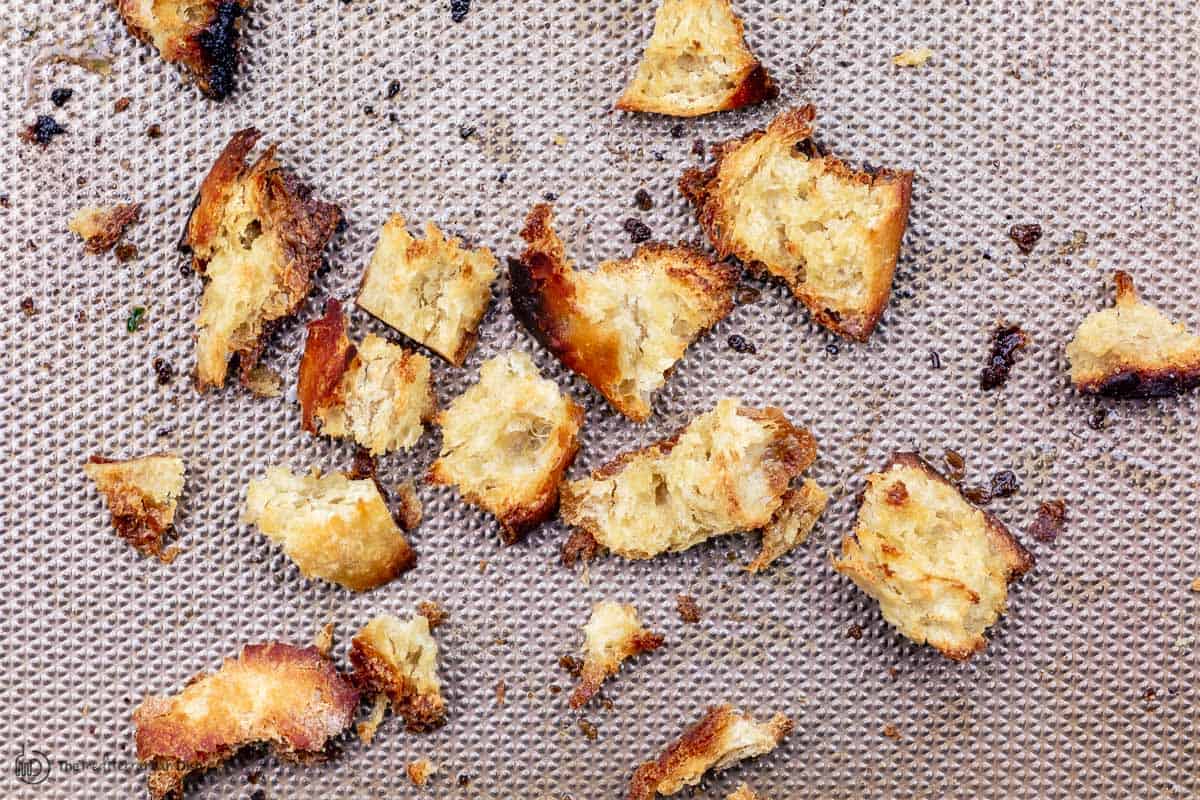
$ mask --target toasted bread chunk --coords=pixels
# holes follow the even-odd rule
[[[78,210],[71,218],[68,224],[69,229],[83,239],[87,253],[97,254],[110,250],[121,238],[127,228],[139,219],[141,206],[137,203],[125,203],[111,206],[87,206]]]
[[[181,458],[173,454],[157,454],[121,461],[94,455],[84,467],[84,471],[104,497],[112,517],[112,524],[118,535],[144,555],[156,557],[168,563],[173,555],[163,548],[164,538],[172,526],[185,478],[185,467]]]
[[[519,351],[509,351],[483,363],[479,382],[461,395],[437,417],[443,433],[442,453],[430,468],[428,479],[435,484],[456,485],[466,500],[496,516],[502,527],[500,534],[503,544],[515,543],[530,529],[548,518],[557,507],[559,482],[577,453],[584,410],[551,381],[541,377],[529,355]]]
[[[406,623],[393,616],[381,615],[370,621],[352,639],[349,657],[354,667],[356,681],[366,692],[387,695],[394,713],[402,716],[409,731],[423,731],[435,727],[444,721],[446,711],[437,669],[438,647],[430,632],[429,620],[418,614]]]
[[[833,565],[879,603],[884,618],[912,641],[931,645],[950,658],[963,661],[987,646],[983,633],[1006,610],[1007,584],[1033,567],[1033,558],[998,519],[967,502],[958,489],[916,454],[895,454],[882,472],[869,475],[854,534],[843,539],[842,556]]]
[[[406,336],[428,347],[454,365],[461,366],[475,343],[477,330],[491,298],[491,284],[497,274],[497,261],[488,248],[466,249],[457,238],[448,239],[433,222],[425,223],[425,240],[418,240],[408,233],[403,216],[394,213],[382,229],[379,241],[363,279],[356,302],[358,306]]]
[[[181,692],[169,697],[148,696],[133,713],[138,760],[150,764],[149,789],[152,797],[182,796],[184,778],[191,772],[212,768],[233,757],[242,746],[263,742],[272,744],[276,751],[286,757],[319,756],[328,742],[350,725],[359,701],[359,693],[315,647],[302,648],[280,643],[246,645],[238,658],[227,658],[217,673],[196,675]]]
[[[645,559],[670,551],[682,551],[715,536],[763,528],[781,507],[790,482],[815,460],[816,443],[808,431],[794,427],[778,408],[757,409],[742,407],[736,399],[724,399],[711,411],[696,417],[675,437],[623,455],[584,478],[564,484],[561,517],[569,524],[587,530],[599,544],[626,558]]]
[[[793,721],[781,714],[776,714],[767,722],[759,722],[728,705],[711,707],[702,719],[689,729],[656,760],[643,763],[633,774],[628,800],[651,800],[658,795],[672,795],[684,788],[698,784],[705,772],[722,770],[739,761],[772,752],[793,729]]]
[[[745,44],[743,24],[728,0],[663,0],[656,14],[654,29],[635,75],[616,105],[619,110],[655,113],[680,117],[693,117],[755,104],[777,97],[778,90],[768,73]]]
[[[731,311],[738,270],[715,262],[693,249],[656,244],[641,246],[630,259],[604,262],[593,272],[576,271],[566,258],[562,242],[554,231],[552,207],[540,203],[530,212],[522,236],[529,245],[519,261],[510,261],[510,282],[514,312],[524,325],[569,368],[583,376],[621,413],[638,422],[650,417],[652,396],[693,341]]]
[[[727,800],[760,800],[759,796],[746,784],[742,783],[734,792],[727,796]]]
[[[1200,386],[1200,337],[1190,333],[1182,323],[1173,323],[1156,308],[1140,301],[1130,275],[1119,270],[1114,277],[1116,285],[1116,303],[1114,307],[1090,314],[1083,321],[1066,349],[1073,384],[1080,392],[1120,398],[1146,398],[1175,396]]]
[[[393,519],[373,478],[353,480],[338,472],[322,476],[314,470],[312,476],[296,475],[281,467],[271,467],[263,479],[250,481],[243,520],[256,526],[294,561],[306,577],[327,580],[356,591],[365,591],[387,583],[415,564],[415,554]]]
[[[431,776],[438,771],[435,764],[427,758],[421,758],[407,764],[406,769],[407,774],[411,783],[416,786],[421,787],[425,786]]]
[[[424,433],[424,423],[431,421],[436,413],[436,403],[431,384],[431,363],[424,356],[390,343],[376,335],[368,335],[356,349],[345,335],[346,319],[338,300],[330,299],[326,304],[325,315],[309,324],[304,354],[299,369],[298,396],[302,409],[302,425],[307,432],[352,439],[375,455],[412,447]]]
[[[690,168],[681,179],[680,190],[695,206],[698,219],[721,258],[733,255],[752,268],[763,269],[786,282],[796,297],[808,307],[816,321],[847,339],[868,340],[888,300],[894,271],[908,217],[913,174],[909,171],[880,170],[874,173],[856,172],[832,155],[818,155],[809,140],[813,132],[814,109],[812,105],[782,113],[765,129],[714,147],[717,163],[706,171]]]
[[[826,507],[830,496],[814,480],[806,479],[800,487],[789,489],[773,518],[763,529],[760,551],[746,569],[753,573],[761,571],[782,556],[805,541]]]
[[[182,64],[204,94],[214,100],[223,100],[234,89],[238,58],[239,21],[250,4],[250,0],[117,0],[117,8],[130,32],[138,39],[155,47],[165,62]]]
[[[603,601],[594,605],[589,619],[583,629],[585,638],[583,649],[584,659],[578,686],[570,697],[569,705],[576,710],[588,702],[599,690],[603,682],[618,672],[624,660],[639,654],[654,651],[662,645],[663,637],[642,628],[635,606],[609,601]]]
[[[243,382],[249,381],[271,325],[295,313],[311,289],[311,274],[321,265],[322,251],[342,220],[340,208],[313,199],[309,188],[276,162],[272,146],[250,167],[245,158],[262,134],[252,127],[235,133],[201,185],[198,201],[189,221],[186,241],[192,252],[194,269],[206,279],[197,324],[197,384],[201,390],[223,386],[231,356],[238,354]]]

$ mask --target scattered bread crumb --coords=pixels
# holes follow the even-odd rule
[[[929,61],[933,54],[932,50],[926,47],[907,49],[893,56],[892,61],[894,65],[901,67],[918,67],[922,66]]]
[[[603,682],[618,672],[625,660],[639,654],[654,651],[662,645],[664,638],[643,628],[633,605],[602,600],[593,606],[590,618],[583,628],[585,639],[583,650],[584,657],[580,683],[569,699],[570,708],[578,709],[588,702],[599,690]]]
[[[86,251],[94,255],[111,249],[120,240],[127,228],[139,219],[141,206],[137,203],[127,203],[110,206],[88,206],[80,209],[71,218],[68,225],[70,230],[80,236],[84,241]]]
[[[427,758],[421,758],[408,764],[406,768],[407,774],[411,782],[418,787],[424,786],[432,775],[437,771],[436,765]]]
[[[431,634],[427,618],[417,614],[405,623],[391,615],[381,615],[370,621],[352,639],[349,657],[354,667],[356,683],[377,695],[384,694],[390,699],[393,712],[403,717],[409,731],[425,731],[440,725],[444,720],[446,712],[437,665],[438,647]]]
[[[435,601],[430,600],[418,603],[417,608],[417,613],[427,619],[431,631],[439,627],[447,621],[450,615],[440,604]]]
[[[314,638],[314,646],[323,656],[328,656],[332,647],[335,628],[335,623],[331,621],[325,624],[317,633]]]
[[[175,548],[164,549],[164,539],[172,527],[185,480],[185,467],[181,458],[173,454],[156,454],[122,461],[94,455],[84,466],[84,472],[94,483],[108,505],[113,527],[119,536],[144,555],[155,557],[168,564],[179,551]]]

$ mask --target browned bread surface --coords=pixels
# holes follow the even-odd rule
[[[416,615],[406,623],[391,615],[382,615],[371,620],[352,639],[349,656],[357,684],[366,692],[386,695],[394,713],[402,716],[409,731],[424,731],[440,725],[444,720],[446,711],[437,664],[439,649],[431,634],[429,622],[425,616]]]
[[[68,225],[69,229],[83,239],[86,251],[93,254],[104,252],[112,248],[121,238],[128,227],[138,221],[141,207],[139,203],[124,203],[106,207],[96,206],[89,206],[79,209],[71,218]]]
[[[163,548],[165,536],[173,524],[178,502],[184,486],[185,468],[182,459],[173,454],[158,454],[127,460],[114,460],[94,455],[84,467],[85,474],[91,478],[108,505],[116,533],[144,555],[156,557],[167,562],[173,556]]]
[[[584,628],[583,661],[579,683],[568,702],[572,708],[580,708],[596,695],[604,681],[616,674],[624,661],[634,656],[658,649],[663,644],[663,637],[647,630],[641,625],[635,606],[609,601],[601,601],[593,606],[590,617]]]

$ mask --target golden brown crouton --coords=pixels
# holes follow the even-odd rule
[[[337,299],[329,299],[326,304],[325,315],[310,323],[298,378],[298,397],[302,410],[302,425],[307,432],[351,438],[374,455],[412,447],[424,432],[424,423],[432,420],[436,412],[436,403],[431,384],[431,363],[423,356],[390,343],[376,335],[368,335],[356,349],[346,336],[346,318]]]
[[[250,167],[245,158],[262,134],[252,127],[235,133],[201,185],[198,201],[189,221],[186,241],[193,254],[193,268],[206,279],[197,325],[197,386],[202,390],[223,386],[230,358],[238,354],[243,383],[249,380],[271,326],[294,313],[311,290],[311,275],[321,265],[322,251],[342,220],[339,207],[313,199],[310,189],[276,162],[272,146]]]
[[[737,789],[726,798],[726,800],[760,800],[759,796],[746,784],[742,782]]]
[[[724,399],[711,411],[697,417],[675,437],[623,455],[586,477],[563,485],[561,518],[569,524],[586,530],[600,544],[625,558],[644,559],[669,551],[682,551],[715,536],[761,528],[769,523],[780,508],[790,483],[815,459],[816,443],[807,431],[794,427],[777,407],[760,410],[740,406],[738,400]]]
[[[496,516],[502,527],[500,534],[503,544],[514,544],[530,529],[548,518],[557,507],[559,482],[578,451],[578,436],[584,412],[571,398],[561,393],[555,383],[541,377],[531,358],[521,351],[509,351],[483,363],[479,382],[461,395],[437,417],[443,433],[442,453],[429,470],[428,479],[435,484],[456,485],[466,500]]]
[[[174,556],[163,548],[165,534],[171,529],[185,478],[185,469],[182,459],[173,454],[158,454],[122,461],[93,456],[84,467],[84,471],[104,497],[112,516],[112,524],[118,535],[144,555],[156,557],[167,563]]]
[[[425,786],[429,779],[437,770],[436,766],[427,758],[421,758],[409,763],[406,767],[406,771],[410,781],[416,786],[421,787]]]
[[[1189,391],[1200,385],[1200,337],[1190,333],[1182,323],[1174,324],[1156,308],[1140,301],[1129,273],[1115,272],[1116,300],[1115,307],[1092,313],[1084,319],[1066,350],[1073,384],[1080,392],[1126,399],[1135,398],[1169,397]]]
[[[716,165],[705,171],[690,168],[680,180],[681,191],[695,206],[698,219],[721,259],[733,254],[750,268],[763,269],[786,282],[795,296],[807,306],[817,322],[846,338],[865,341],[871,334],[889,298],[892,279],[908,217],[913,173],[905,171],[856,172],[833,156],[818,154],[809,140],[813,132],[814,107],[808,106],[782,113],[763,131],[759,130],[715,147]]]
[[[363,278],[357,300],[358,306],[406,336],[428,347],[456,366],[461,366],[474,345],[477,330],[491,297],[491,284],[497,273],[497,261],[487,248],[465,249],[457,238],[448,239],[432,221],[425,225],[425,240],[416,239],[406,231],[404,218],[395,213],[383,227],[377,247]]]
[[[745,45],[743,25],[728,0],[664,0],[656,13],[654,29],[635,75],[615,107],[622,110],[655,113],[681,117],[693,117],[725,110],[731,110],[773,99],[779,92],[768,73]]]
[[[296,475],[281,467],[271,467],[263,479],[250,481],[243,520],[247,523],[254,524],[295,562],[306,577],[327,580],[356,591],[365,591],[387,583],[415,564],[415,554],[393,519],[375,481],[370,478],[353,480],[338,472],[322,476],[314,470],[312,476]]]
[[[565,255],[563,245],[553,228],[552,207],[540,203],[530,212],[522,236],[529,245],[519,261],[510,261],[511,293],[515,316],[564,364],[587,379],[621,413],[638,422],[650,417],[652,397],[692,342],[731,311],[738,271],[728,265],[718,264],[693,249],[656,244],[641,246],[631,259],[604,262],[593,272],[576,271]]]
[[[800,487],[789,489],[775,515],[763,529],[760,551],[746,569],[753,573],[762,571],[777,559],[805,541],[827,505],[829,496],[814,480],[806,479]]]
[[[651,800],[658,795],[672,795],[687,786],[697,785],[707,770],[722,770],[739,761],[772,752],[793,729],[793,722],[782,714],[776,714],[766,723],[759,722],[728,705],[711,707],[702,719],[689,729],[656,760],[643,763],[634,773],[627,800]]]
[[[648,631],[641,626],[635,606],[609,601],[603,601],[594,605],[589,619],[584,628],[585,642],[583,648],[584,657],[580,683],[568,701],[572,708],[578,709],[588,702],[599,690],[603,682],[620,670],[623,661],[636,655],[655,650],[663,644],[663,636]]]
[[[332,662],[313,647],[301,648],[279,643],[246,645],[238,658],[227,658],[217,673],[196,675],[176,696],[148,696],[133,713],[138,760],[152,766],[148,781],[151,797],[182,796],[184,779],[189,773],[218,766],[244,746],[261,742],[270,743],[279,754],[290,757],[319,756],[328,742],[350,725],[359,700],[358,690],[336,670]]]
[[[141,206],[137,203],[126,203],[106,207],[88,206],[80,209],[73,215],[68,224],[69,229],[83,239],[87,253],[97,254],[111,249],[121,238],[127,228],[139,219]]]
[[[140,40],[155,47],[167,63],[180,63],[187,69],[202,92],[213,100],[223,100],[234,87],[238,58],[239,20],[250,4],[250,0],[116,0],[118,11],[132,34]]]
[[[986,647],[984,632],[1006,610],[1007,584],[1033,567],[1033,558],[998,519],[967,502],[958,489],[915,453],[895,454],[882,472],[869,475],[854,535],[844,538],[841,558],[835,561],[835,568],[852,579],[865,592],[879,602],[884,619],[917,644],[929,643],[951,659],[964,660]]]
[[[354,667],[356,683],[366,692],[386,695],[390,701],[393,712],[403,717],[410,732],[427,730],[443,723],[446,711],[437,670],[438,647],[430,632],[429,621],[418,614],[406,623],[390,615],[381,615],[370,621],[352,639],[349,657]]]

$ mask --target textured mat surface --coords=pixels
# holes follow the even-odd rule
[[[144,775],[132,762],[131,710],[146,692],[169,692],[250,640],[308,641],[323,622],[338,623],[336,657],[367,616],[437,599],[452,616],[439,632],[450,721],[435,734],[409,735],[390,717],[369,749],[348,738],[330,762],[303,768],[248,754],[194,782],[191,797],[611,798],[621,795],[634,766],[654,754],[709,704],[727,700],[760,714],[782,709],[798,721],[797,731],[777,753],[707,780],[695,796],[722,798],[743,779],[767,798],[1033,798],[1194,797],[1200,790],[1197,760],[1198,539],[1200,397],[1120,404],[1083,399],[1070,390],[1063,348],[1081,316],[1110,302],[1112,269],[1130,270],[1147,300],[1200,327],[1197,77],[1200,17],[1195,4],[963,4],[739,2],[751,45],[781,83],[782,99],[765,107],[686,122],[610,111],[649,34],[653,3],[480,2],[456,25],[446,4],[257,0],[247,19],[241,87],[225,104],[210,104],[128,34],[105,3],[29,1],[0,22],[4,143],[0,150],[0,255],[5,313],[0,320],[0,507],[3,511],[0,619],[4,797],[132,797],[144,792]],[[663,240],[700,238],[674,181],[702,159],[692,149],[766,123],[781,107],[815,102],[823,144],[851,161],[916,169],[912,217],[891,303],[869,345],[850,345],[817,328],[778,285],[767,284],[688,353],[642,427],[622,421],[515,326],[503,282],[465,368],[434,366],[441,404],[470,384],[482,360],[510,346],[524,349],[588,410],[577,476],[626,448],[667,434],[726,394],[781,406],[816,433],[822,450],[812,473],[835,496],[809,543],[758,578],[743,572],[757,537],[734,537],[644,564],[601,558],[586,581],[556,563],[564,528],[550,523],[517,547],[499,548],[494,523],[446,490],[420,486],[426,520],[413,536],[419,569],[365,596],[303,579],[286,557],[238,519],[247,481],[273,464],[346,468],[351,447],[301,434],[294,395],[262,401],[235,389],[200,397],[189,386],[198,284],[175,247],[199,180],[232,130],[255,123],[322,197],[342,204],[349,222],[300,317],[275,335],[264,362],[293,382],[304,325],[327,294],[348,298],[392,209],[514,256],[521,219],[534,201],[553,194],[571,254],[585,267],[631,251],[623,221],[637,217]],[[883,624],[874,605],[829,566],[830,553],[851,526],[861,480],[895,448],[964,455],[969,484],[1012,468],[1022,489],[990,506],[1035,553],[1039,564],[1016,588],[986,652],[962,666],[908,643]],[[169,567],[143,559],[116,538],[80,464],[93,453],[122,456],[170,448],[185,456],[189,480],[178,523],[185,552]],[[635,603],[667,647],[630,665],[603,692],[613,705],[570,713],[560,655],[575,652],[590,603],[608,597]],[[128,199],[145,204],[133,262],[86,255],[65,224],[79,205]],[[1005,389],[985,394],[977,382],[996,320],[1018,322],[1033,337]],[[109,78],[64,63],[36,68],[29,99],[21,76],[43,47],[80,45],[88,35],[113,57]],[[1069,528],[1053,546],[1022,535],[1041,501],[1060,497],[1069,503]],[[432,431],[413,452],[381,462],[387,484],[423,474],[440,438]],[[44,112],[68,129],[45,149],[19,142],[17,133]],[[1039,221],[1046,234],[1030,256],[1019,256],[1006,230]],[[409,786],[402,765],[424,755],[440,768],[425,791]],[[922,44],[935,52],[922,69],[894,68],[892,54]],[[685,626],[674,610],[677,593],[695,596],[704,621]],[[151,363],[169,361],[180,375],[160,388]],[[757,355],[737,354],[726,342],[736,332],[755,343]],[[352,336],[384,328],[353,311]],[[76,90],[61,110],[47,100],[57,86]],[[126,333],[132,307],[147,308],[142,330]],[[633,205],[640,188],[655,204],[645,213]]]

